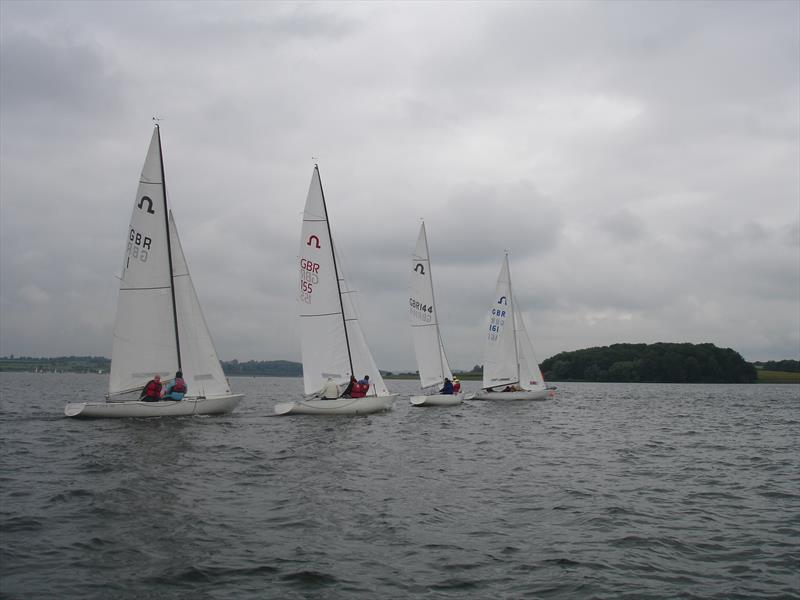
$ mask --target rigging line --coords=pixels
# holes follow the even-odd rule
[[[343,323],[346,344],[348,355],[348,360],[351,374],[354,373],[353,364],[346,323],[344,307],[342,297],[342,293],[336,259],[336,253],[333,244],[333,240],[324,192],[319,172],[318,165],[315,164],[315,171],[317,175],[328,234],[334,271],[337,281],[337,288],[339,293],[340,307]]]
[[[167,195],[165,183],[165,175],[160,130],[160,126],[156,123],[160,165],[162,178],[163,202],[165,217],[166,236],[168,255],[168,262],[170,278],[170,284],[173,314],[174,331],[175,337],[178,370],[182,370],[182,366],[177,314],[176,298],[174,282],[174,271],[172,257],[171,239],[169,223],[169,215],[167,203]]]
[[[147,290],[151,290],[170,289],[170,286],[156,286],[154,287],[130,287],[120,288],[120,291],[128,291]]]

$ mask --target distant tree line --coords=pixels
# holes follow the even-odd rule
[[[302,376],[302,367],[301,363],[283,360],[271,361],[257,361],[251,360],[244,362],[240,362],[235,359],[231,361],[221,361],[224,373],[227,375],[246,376],[254,376],[297,377]]]
[[[658,382],[669,383],[749,383],[757,381],[757,373],[754,366],[744,360],[740,354],[729,348],[720,348],[710,343],[699,344],[681,343],[630,344],[624,343],[560,353],[542,362],[541,368],[546,379],[550,381]]]
[[[800,361],[796,360],[782,360],[778,361],[765,361],[767,362],[757,361],[753,363],[755,367],[765,370],[772,371],[776,371],[800,373]]]
[[[50,371],[73,372],[107,372],[110,367],[110,360],[104,357],[94,356],[80,356],[44,357],[16,356],[12,355],[0,357],[0,371]]]

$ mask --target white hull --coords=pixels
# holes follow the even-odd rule
[[[309,415],[362,415],[391,410],[397,394],[385,396],[374,396],[359,398],[318,399],[311,399],[293,402],[287,402],[276,404],[274,410],[276,415],[304,414]]]
[[[481,390],[475,393],[471,399],[480,400],[506,400],[537,401],[546,400],[554,395],[553,391],[548,389],[542,390],[528,390],[512,392],[502,392]]]
[[[200,399],[196,398],[186,398],[181,401],[167,401],[149,402],[137,401],[115,402],[90,402],[68,403],[65,408],[64,413],[68,417],[91,418],[157,417],[166,416],[181,416],[223,414],[233,411],[242,399],[244,395],[229,395],[231,396],[212,397]]]
[[[462,392],[457,394],[443,394],[412,396],[410,398],[410,402],[412,406],[448,406],[461,404],[463,400],[463,396]]]

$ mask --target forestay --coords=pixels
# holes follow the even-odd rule
[[[413,342],[419,371],[421,387],[440,386],[446,377],[452,379],[452,374],[446,358],[440,332],[433,287],[429,252],[424,221],[421,225],[416,246],[413,253],[411,262],[409,311]]]
[[[126,240],[127,247],[122,270],[113,340],[109,387],[109,394],[114,395],[139,388],[156,373],[166,376],[173,374],[178,367],[178,361],[170,280],[168,240],[160,143],[157,127],[153,133],[140,179]]]

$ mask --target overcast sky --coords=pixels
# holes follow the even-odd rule
[[[0,234],[0,355],[110,355],[118,282],[131,210],[155,115],[161,117],[167,189],[197,291],[221,359],[300,360],[295,302],[301,216],[315,160],[319,163],[334,235],[351,286],[357,289],[363,329],[381,369],[415,369],[408,315],[407,276],[421,218],[426,221],[442,332],[452,367],[468,369],[483,361],[484,324],[505,249],[509,251],[513,286],[540,360],[566,350],[623,342],[708,342],[737,350],[749,361],[800,357],[800,6],[799,2],[413,2],[407,3],[155,2],[3,2],[0,6]]]

